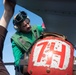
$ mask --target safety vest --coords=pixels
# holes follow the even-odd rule
[[[23,52],[21,53],[28,52],[30,47],[31,47],[32,43],[27,36],[23,36],[22,33],[18,32],[17,32],[12,36],[11,41],[13,40],[20,49],[20,50]],[[32,34],[35,36],[31,36],[34,38],[34,42],[40,35],[39,32],[37,28],[37,26],[32,26],[31,31],[32,29]]]

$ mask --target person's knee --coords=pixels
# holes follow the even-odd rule
[[[29,75],[28,70],[28,66],[24,66],[23,69],[23,74],[25,75]]]
[[[20,70],[23,75],[30,75],[28,72],[28,66],[20,66]]]

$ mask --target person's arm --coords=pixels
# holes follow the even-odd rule
[[[4,12],[0,20],[0,75],[10,75],[7,70],[2,60],[2,54],[4,42],[6,36],[7,30],[6,30],[10,20],[13,15],[14,11],[15,3],[10,2],[7,0],[3,0],[4,2]]]
[[[3,1],[4,7],[4,12],[0,20],[0,26],[4,26],[2,27],[7,28],[8,25],[10,20],[14,13],[15,3],[13,3],[9,0],[5,0]]]
[[[10,20],[14,13],[15,3],[13,3],[8,0],[3,0],[4,7],[4,11],[2,16],[0,20],[0,31],[1,29],[0,34],[0,58],[2,58],[2,53],[4,42],[6,36],[7,30],[6,30]]]
[[[13,40],[12,40],[11,44],[12,42],[12,48],[15,61],[15,66],[18,66],[20,61],[20,59],[22,56],[23,55],[21,51],[17,46]]]

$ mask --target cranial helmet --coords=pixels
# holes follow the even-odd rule
[[[23,11],[20,12],[14,17],[13,22],[14,25],[17,25],[24,21],[27,17],[27,14]]]

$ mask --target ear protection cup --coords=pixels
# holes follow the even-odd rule
[[[17,30],[18,30],[18,27],[15,25],[14,24],[14,29]]]

